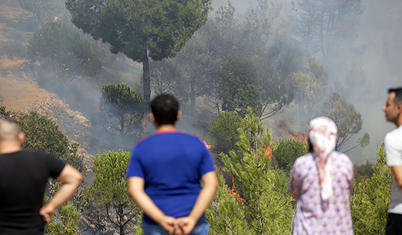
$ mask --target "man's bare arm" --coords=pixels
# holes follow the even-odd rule
[[[50,223],[50,217],[54,214],[55,210],[66,202],[74,194],[77,189],[83,178],[82,174],[70,165],[66,165],[60,174],[57,178],[57,180],[60,180],[63,184],[58,192],[54,196],[40,211],[40,215],[42,215],[46,223]]]
[[[129,177],[128,180],[128,186],[129,194],[136,204],[142,209],[144,213],[154,221],[159,224],[171,234],[174,232],[175,218],[167,216],[157,207],[149,196],[145,193],[144,188],[145,182],[143,178],[139,177]]]
[[[398,183],[399,187],[402,188],[402,166],[392,166],[391,169],[393,173],[397,183]]]
[[[184,234],[189,234],[193,229],[195,225],[200,218],[204,213],[210,204],[216,192],[218,186],[218,182],[216,172],[208,172],[202,176],[203,186],[194,206],[189,216],[179,219],[178,223],[181,229]]]

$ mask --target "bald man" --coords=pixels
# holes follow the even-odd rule
[[[21,145],[26,135],[21,131],[21,127],[14,119],[6,118],[0,118],[0,234],[15,235],[44,235],[44,225],[49,222],[56,209],[66,202],[74,193],[82,180],[82,176],[76,169],[69,165],[67,165],[57,158],[49,154],[41,152],[22,151]],[[43,207],[43,203],[45,187],[49,177],[55,178],[61,181],[63,185],[53,198]]]

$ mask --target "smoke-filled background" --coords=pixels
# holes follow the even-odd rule
[[[207,24],[198,31],[203,33],[210,23],[223,24],[228,22],[218,22],[217,13],[231,5],[236,27],[243,27],[253,13],[264,36],[263,42],[271,48],[278,44],[278,53],[271,58],[279,63],[297,63],[286,76],[302,71],[302,62],[294,62],[295,57],[308,57],[316,59],[326,73],[324,80],[320,81],[326,86],[321,100],[330,100],[334,93],[339,94],[354,106],[363,121],[362,129],[343,145],[344,150],[355,145],[357,139],[367,132],[370,136],[370,144],[364,148],[355,148],[348,153],[356,164],[368,160],[372,161],[376,158],[375,151],[382,143],[385,133],[395,127],[385,121],[381,108],[385,102],[388,88],[400,85],[402,80],[399,75],[399,64],[402,59],[398,42],[400,31],[400,17],[398,13],[401,5],[398,1],[351,1],[347,4],[334,3],[325,5],[326,1],[232,1],[214,0],[212,4],[213,9],[209,14]],[[85,39],[89,41],[94,54],[103,64],[90,75],[77,69],[75,55],[63,62],[72,66],[63,69],[70,71],[74,70],[78,72],[60,74],[44,56],[29,48],[29,43],[34,32],[47,22],[52,21],[69,23],[72,15],[66,10],[62,1],[58,1],[50,9],[53,13],[29,11],[29,6],[22,6],[28,11],[22,11],[19,1],[3,1],[1,3],[3,7],[1,19],[3,40],[1,50],[4,55],[15,56],[36,61],[36,64],[30,63],[30,73],[37,80],[39,85],[48,91],[57,95],[74,110],[81,112],[88,121],[95,118],[95,113],[99,113],[99,107],[103,84],[126,83],[138,92],[142,93],[141,72],[141,64],[134,62],[123,54],[115,55],[109,52],[109,45],[95,40],[86,34]],[[293,132],[306,132],[306,123],[315,115],[324,115],[328,113],[323,111],[328,104],[314,105],[312,115],[307,117],[296,111],[300,97],[296,95],[290,104],[285,104],[281,110],[265,121],[267,126],[278,133],[278,138],[290,138],[280,131],[280,122],[284,120]],[[210,112],[209,118],[213,118],[217,111],[206,101],[207,92],[201,91],[192,98],[188,87],[175,87],[177,95],[184,103],[183,107],[190,106],[189,111],[193,109],[191,103]],[[174,79],[184,79],[165,72],[159,62],[155,62],[161,71],[160,77],[153,73],[154,80],[152,94],[173,90],[166,87],[174,83]],[[213,36],[207,40],[196,34],[181,51],[189,50],[201,41],[206,44],[191,53],[202,53],[202,49],[213,50],[214,42]],[[190,124],[183,120],[180,127],[194,134],[204,136],[208,123],[201,124],[204,130],[200,130],[200,125],[194,125],[194,119],[201,118],[196,116],[191,118]],[[179,52],[178,59],[166,59],[180,71],[185,56],[195,56],[195,54]],[[93,139],[84,142],[100,142],[115,138],[110,136],[110,131],[94,134],[103,140]],[[217,71],[215,67],[223,66],[222,62],[211,61],[202,64],[207,68]],[[93,154],[115,146],[122,147],[112,144],[106,148],[89,151]],[[231,54],[230,47],[224,48],[219,45],[223,53]],[[168,79],[170,83],[165,86],[160,82],[158,87],[159,80]],[[248,44],[252,43],[253,38],[240,37],[236,40],[252,40]],[[186,76],[204,76],[205,74],[193,73]],[[309,107],[308,102],[317,102],[311,99],[302,104]],[[128,142],[133,143],[139,134],[135,137]],[[296,87],[290,85],[289,92]],[[204,63],[200,60],[193,60],[197,63]],[[23,5],[30,1],[20,1]],[[284,80],[284,76],[277,78]],[[95,130],[94,123],[90,122]]]
[[[362,115],[363,125],[361,132],[369,132],[372,141],[367,148],[361,148],[348,153],[356,163],[363,163],[366,159],[372,161],[376,158],[375,151],[381,144],[386,133],[396,127],[384,120],[384,113],[380,110],[386,101],[388,88],[401,86],[402,80],[400,75],[401,47],[398,43],[398,39],[401,32],[401,17],[398,13],[402,6],[398,1],[362,1],[349,1],[352,2],[361,3],[362,14],[356,16],[354,23],[346,26],[355,27],[355,34],[352,40],[341,35],[333,44],[340,47],[341,52],[328,53],[329,59],[324,62],[328,73],[330,88],[336,91],[341,87],[340,82],[346,75],[348,69],[353,65],[357,66],[363,72],[361,78],[357,77],[352,78],[355,82],[350,84],[350,88],[345,96]],[[272,1],[275,6],[280,6],[281,10],[279,17],[275,19],[274,25],[283,33],[291,35],[300,40],[297,21],[301,10],[296,1]],[[248,9],[257,6],[258,1],[231,1],[235,7],[239,17],[244,17]],[[227,1],[212,1],[215,9],[228,3]],[[344,45],[337,44],[338,40],[345,44],[352,44],[354,48],[349,48]],[[286,112],[280,117],[285,119],[292,115]],[[316,57],[323,61],[322,55],[315,53]],[[300,47],[304,47],[301,42]]]
[[[370,145],[365,148],[359,148],[348,153],[355,163],[363,163],[366,159],[372,162],[376,158],[375,151],[381,144],[386,133],[395,128],[394,124],[387,123],[381,110],[387,98],[387,89],[391,87],[400,87],[402,83],[400,64],[402,62],[401,49],[398,40],[402,32],[400,11],[402,6],[399,1],[348,1],[361,4],[361,14],[355,15],[355,19],[343,27],[355,28],[355,34],[352,39],[345,35],[341,35],[334,41],[327,42],[340,50],[327,54],[328,59],[323,60],[321,53],[312,54],[323,62],[328,72],[329,87],[337,92],[340,88],[340,82],[346,75],[348,69],[354,65],[361,70],[362,76],[351,78],[356,81],[351,83],[347,94],[343,95],[355,106],[356,110],[362,114],[363,127],[360,133],[369,132],[371,139]],[[295,39],[300,40],[297,20],[302,10],[297,1],[271,1],[276,6],[280,6],[281,10],[278,18],[276,18],[274,24],[281,33],[292,35]],[[248,9],[258,5],[258,1],[231,1],[237,12],[239,17],[244,17]],[[213,1],[214,8],[227,4],[228,1]],[[292,114],[286,112],[278,115],[285,119]],[[313,3],[319,4],[326,1],[309,1]],[[353,45],[351,49],[345,44]],[[302,42],[299,46],[303,48]]]
[[[212,0],[212,10],[207,13],[207,19],[177,53],[150,57],[149,66],[151,97],[165,92],[174,94],[179,100],[184,114],[177,127],[206,140],[215,158],[219,160],[218,153],[236,149],[238,121],[249,112],[249,106],[273,133],[274,142],[292,138],[302,142],[306,140],[309,120],[317,116],[329,116],[337,121],[341,136],[336,150],[348,153],[355,165],[376,161],[377,152],[387,132],[396,127],[387,122],[381,109],[386,100],[388,87],[402,87],[402,49],[400,43],[402,31],[402,2],[395,0],[372,1],[308,0],[282,1],[248,0]],[[150,123],[144,127],[141,122],[143,113],[142,104],[145,98],[143,75],[143,59],[109,44],[114,42],[114,38],[100,33],[94,37],[92,21],[77,17],[72,21],[73,15],[82,10],[71,0],[66,1],[60,0],[0,0],[0,115],[13,115],[25,121],[23,114],[35,111],[51,119],[66,136],[66,144],[79,143],[72,155],[82,155],[88,170],[87,184],[93,181],[92,167],[95,155],[112,150],[131,150],[135,143],[155,130]],[[84,217],[94,224],[97,219],[88,215],[98,215],[95,207]],[[96,224],[106,231],[114,225]],[[80,229],[88,234],[98,229]],[[104,28],[112,27],[105,22]]]

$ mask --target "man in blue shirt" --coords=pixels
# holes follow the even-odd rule
[[[206,221],[204,213],[214,197],[218,184],[215,170],[211,156],[204,144],[199,138],[178,131],[175,127],[175,122],[181,118],[178,101],[171,95],[163,94],[158,96],[151,101],[151,112],[150,117],[157,130],[155,134],[137,144],[133,150],[127,173],[129,193],[138,206],[143,210],[143,230],[145,235],[182,234],[206,235],[209,227]],[[201,188],[200,180],[204,184]]]

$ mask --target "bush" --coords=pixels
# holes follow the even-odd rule
[[[280,140],[276,145],[273,151],[273,155],[275,160],[280,168],[289,173],[294,162],[298,157],[303,155],[306,154],[306,150],[307,146],[306,142],[302,142],[295,140]]]
[[[41,63],[47,70],[56,74],[57,76],[62,77],[66,75],[71,76],[83,75],[88,76],[96,76],[101,68],[101,61],[94,56],[89,41],[81,37],[79,30],[62,22],[55,21],[57,22],[48,22],[35,32],[32,38],[30,39],[28,49],[28,54],[35,59],[40,59]]]
[[[291,231],[291,224],[293,213],[292,199],[290,195],[287,191],[287,185],[289,181],[289,177],[282,171],[273,167],[270,158],[271,154],[264,151],[265,146],[269,145],[272,146],[272,133],[262,125],[261,120],[248,109],[248,113],[242,121],[238,134],[240,139],[237,143],[238,151],[230,151],[230,156],[222,153],[221,157],[225,166],[223,170],[233,176],[234,182],[237,189],[234,197],[234,191],[229,191],[228,187],[224,184],[223,176],[219,176],[220,189],[218,191],[212,205],[206,213],[208,221],[211,225],[209,232],[211,234],[289,234]]]
[[[95,205],[99,205],[106,216],[109,222],[118,227],[120,234],[126,234],[127,227],[141,215],[140,211],[128,194],[128,184],[125,176],[130,157],[130,152],[119,150],[119,152],[110,151],[98,154],[94,160],[93,170],[94,174],[93,185],[89,187],[88,192]],[[104,217],[100,211],[99,218],[101,220],[94,221],[96,226],[102,225]],[[114,214],[114,216],[109,216],[110,214]]]
[[[62,160],[66,163],[71,165],[80,171],[80,172],[85,174],[86,168],[83,162],[83,157],[77,154],[78,146],[80,146],[76,143],[70,146],[67,136],[62,133],[59,129],[58,125],[45,116],[35,112],[22,115],[19,119],[19,122],[21,126],[23,132],[25,132],[26,136],[25,140],[22,145],[23,149],[35,151],[45,151],[50,153],[54,155]]]
[[[211,145],[213,145],[215,150],[219,153],[221,152],[228,153],[230,150],[235,149],[236,143],[239,139],[239,136],[237,130],[240,127],[242,118],[234,112],[223,112],[218,114],[218,118],[213,120],[209,125],[207,137]]]
[[[354,231],[355,234],[373,235],[376,234],[385,234],[385,231],[389,206],[390,205],[391,191],[393,183],[393,175],[390,168],[386,164],[384,148],[381,147],[377,152],[379,156],[376,162],[372,167],[374,172],[371,178],[368,178],[363,180],[355,186],[354,193],[351,198],[351,209]]]

